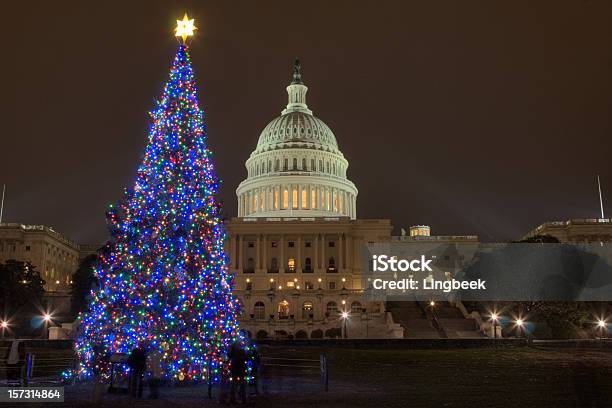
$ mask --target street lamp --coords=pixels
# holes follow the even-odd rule
[[[497,339],[497,325],[499,318],[498,314],[494,312],[491,315],[491,320],[493,323],[494,339]]]
[[[43,328],[41,332],[41,338],[45,338],[45,334],[48,333],[48,326],[51,321],[52,323],[52,315],[47,312],[46,312],[40,317],[42,317],[43,323]]]
[[[603,337],[604,329],[608,330],[607,329],[607,324],[605,320],[601,319],[599,319],[597,324],[600,330],[600,341],[603,341]]]
[[[347,331],[347,321],[349,317],[349,313],[347,311],[343,311],[341,315],[341,317],[343,321],[343,337],[344,339],[348,338]]]
[[[0,323],[1,333],[1,337],[4,338],[5,336],[5,332],[9,325],[7,321],[1,321]]]
[[[525,322],[524,321],[522,318],[518,318],[516,321],[516,326],[518,327],[519,333],[519,337],[522,337],[522,334]]]

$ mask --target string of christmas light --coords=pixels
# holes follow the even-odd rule
[[[166,378],[176,380],[200,380],[210,372],[214,382],[228,370],[227,352],[231,344],[237,341],[246,343],[236,321],[240,308],[238,299],[232,295],[233,280],[227,269],[227,258],[224,252],[225,230],[220,217],[220,206],[215,199],[220,184],[213,168],[212,153],[206,144],[206,134],[202,110],[198,107],[197,90],[186,41],[179,46],[162,94],[151,114],[151,123],[143,161],[139,167],[133,189],[126,190],[120,204],[108,208],[107,217],[112,239],[105,249],[95,272],[100,281],[100,289],[94,292],[88,309],[80,318],[80,333],[76,341],[76,350],[80,360],[77,376],[84,378],[99,374],[107,377],[110,367],[109,356],[114,353],[128,353],[139,344],[163,354],[162,369]]]

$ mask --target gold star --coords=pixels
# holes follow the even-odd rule
[[[194,30],[198,29],[194,25],[194,19],[189,19],[186,12],[182,20],[177,20],[177,26],[175,30],[175,36],[182,38],[183,43],[185,43],[188,37],[194,35]]]

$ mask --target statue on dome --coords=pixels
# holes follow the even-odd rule
[[[293,71],[293,79],[292,84],[302,84],[301,75],[301,67],[300,62],[298,58],[295,58],[294,62]]]

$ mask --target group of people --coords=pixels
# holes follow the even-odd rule
[[[239,399],[241,403],[245,403],[247,398],[246,392],[247,384],[247,370],[248,360],[252,361],[253,365],[251,373],[256,395],[258,391],[257,380],[260,363],[259,356],[254,345],[249,348],[253,352],[247,353],[245,342],[237,341],[230,345],[227,354],[227,360],[229,364],[228,375],[222,376],[219,397],[219,403],[235,403]],[[159,389],[162,379],[162,355],[157,349],[148,354],[143,344],[139,343],[137,347],[132,350],[127,359],[127,364],[130,369],[128,392],[131,397],[142,398],[145,379],[145,373],[149,373],[148,379],[149,397],[156,400],[159,396]]]

